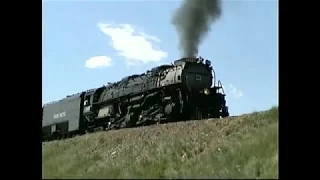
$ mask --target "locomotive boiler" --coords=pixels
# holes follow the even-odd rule
[[[44,105],[43,110],[42,135],[44,140],[77,134],[81,134],[99,129],[105,129],[105,130],[134,127],[160,123],[189,120],[199,120],[207,118],[217,118],[230,116],[226,105],[225,94],[223,90],[221,82],[216,80],[215,73],[211,65],[211,61],[200,58],[182,58],[169,65],[163,65],[153,68],[142,74],[132,75],[124,78],[120,81],[78,93],[67,97],[61,100]]]

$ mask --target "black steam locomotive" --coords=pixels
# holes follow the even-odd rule
[[[183,58],[175,61],[174,64],[158,66],[142,74],[129,76],[124,78],[120,81],[113,83],[94,89],[92,89],[69,96],[61,100],[49,103],[43,106],[42,133],[43,140],[49,140],[71,135],[84,133],[104,129],[104,130],[125,128],[148,125],[155,123],[162,123],[185,120],[195,120],[207,118],[217,118],[229,116],[228,109],[226,105],[225,95],[220,81],[216,82],[215,73],[211,66],[211,61],[205,60],[201,58]]]

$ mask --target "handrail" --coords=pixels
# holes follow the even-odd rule
[[[226,95],[223,88],[222,84],[220,80],[218,80],[218,87],[219,87],[222,89],[223,95]],[[220,85],[221,86],[219,86],[219,85]]]

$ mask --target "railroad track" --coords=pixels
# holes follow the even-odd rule
[[[225,117],[228,118],[235,118],[240,116],[228,116],[230,117]]]
[[[229,119],[233,119],[238,117],[240,116],[227,116],[229,117],[220,118],[216,118],[202,119],[203,120],[214,120]],[[89,133],[93,133],[101,131],[108,131],[106,130],[105,130],[101,127],[100,127],[95,130],[91,132],[86,132]],[[43,146],[47,143],[45,142],[43,142],[42,145]],[[137,128],[144,127],[146,126],[138,126],[140,127],[135,127]],[[166,123],[163,124],[172,123],[174,122],[172,122],[168,122]],[[192,121],[200,121],[198,120],[189,120]],[[184,122],[182,121],[178,121],[174,123],[180,122]],[[152,124],[155,125],[161,125],[159,124]]]
[[[219,118],[207,118],[209,119],[213,119],[217,120],[222,119],[231,119],[239,117],[240,116],[227,116],[229,117]],[[201,120],[205,120],[207,119],[203,119]]]

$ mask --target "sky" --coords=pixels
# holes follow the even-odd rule
[[[42,19],[42,99],[43,103],[61,99],[68,95],[74,94],[89,89],[99,87],[110,82],[116,82],[129,75],[142,73],[153,67],[164,64],[168,64],[182,57],[178,44],[178,37],[171,20],[174,12],[180,6],[181,0],[52,0],[43,0]],[[266,110],[272,106],[278,104],[278,0],[224,0],[222,4],[222,16],[211,26],[211,30],[205,38],[199,48],[199,56],[211,60],[218,80],[222,81],[229,109],[230,115],[238,115],[255,111]]]

